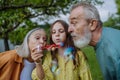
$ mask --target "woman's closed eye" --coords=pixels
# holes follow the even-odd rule
[[[38,36],[36,36],[35,39],[38,40],[41,38]]]
[[[52,34],[55,34],[57,32],[54,30],[53,29]]]

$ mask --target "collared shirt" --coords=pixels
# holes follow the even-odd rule
[[[105,80],[120,80],[120,30],[115,29],[111,28],[103,28],[101,37],[98,43],[97,42],[97,46],[95,47],[97,59],[100,65],[103,75]]]

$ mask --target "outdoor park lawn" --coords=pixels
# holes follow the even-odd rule
[[[93,47],[88,46],[88,47],[83,48],[82,51],[84,52],[88,59],[88,61],[90,68],[93,80],[103,80],[102,73],[101,73],[99,65],[96,59],[96,55],[94,51]]]

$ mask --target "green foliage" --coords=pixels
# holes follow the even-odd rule
[[[60,15],[58,14],[65,14],[69,12],[69,8],[75,3],[79,2],[79,0],[0,0],[0,38],[5,38],[7,36],[10,41],[15,44],[20,44],[23,40],[23,38],[27,32],[28,31],[33,28],[39,26],[38,24],[31,21],[32,18],[35,18],[39,16],[39,18],[42,22],[46,21],[50,19],[54,16],[55,17]],[[100,3],[96,2],[100,0],[94,0],[94,3],[98,3],[98,4]],[[46,30],[48,30],[47,27]],[[90,0],[85,0],[88,1]]]
[[[117,14],[120,15],[120,0],[115,0],[117,7]]]
[[[17,44],[17,45],[21,44],[28,30],[25,30],[25,27],[20,27],[19,29],[13,32],[8,36],[10,36],[10,40],[13,44]],[[14,34],[14,35],[13,36],[13,34]]]
[[[33,26],[37,26],[39,25],[30,21],[32,17],[33,18],[40,16],[44,16],[39,18],[41,19],[39,20],[43,21],[49,18],[49,16],[54,16],[58,15],[58,14],[61,10],[61,14],[62,12],[66,13],[66,10],[63,9],[65,8],[70,4],[69,0],[64,0],[66,1],[62,0],[60,1],[50,0],[0,0],[0,38],[5,38],[7,35],[9,39],[10,37],[11,42],[15,44],[20,44],[22,42],[23,38],[27,31],[25,30],[29,29],[27,30],[34,28]],[[20,26],[22,25],[24,24],[24,26]],[[20,32],[24,32],[23,34]],[[9,33],[9,37],[8,35]]]
[[[93,80],[103,80],[103,77],[101,72],[100,67],[96,58],[96,53],[94,51],[93,47],[89,46],[82,49],[82,50],[86,55],[88,59],[88,61],[90,68]]]
[[[7,11],[1,11],[0,14],[0,30],[1,28],[0,33],[0,37],[2,38],[6,37],[4,36],[10,33],[9,32],[13,31],[16,27],[17,28],[20,23],[24,21],[24,19],[22,19],[26,16],[22,13],[22,10],[8,10],[10,11],[5,12]]]
[[[34,28],[40,27],[44,29],[46,30],[44,31],[48,31],[49,27],[49,25],[39,25],[36,23],[31,22],[33,21],[27,20],[26,19],[25,23],[26,24],[21,26],[13,32],[12,31],[10,35],[9,33],[9,38],[12,43],[16,45],[18,45],[22,43],[25,36],[28,32]]]
[[[107,21],[104,22],[104,26],[107,27],[111,27],[116,29],[120,29],[120,17],[118,17],[110,16]]]

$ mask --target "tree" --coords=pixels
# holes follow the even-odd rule
[[[15,45],[20,45],[23,41],[24,38],[28,31],[30,31],[32,29],[37,27],[44,28],[47,33],[48,33],[49,29],[49,27],[50,25],[46,23],[47,24],[41,25],[39,25],[36,23],[31,22],[33,21],[27,20],[25,21],[25,25],[20,26],[19,29],[14,30],[16,31],[11,32],[11,34],[9,36],[11,37],[9,38],[11,42]],[[18,34],[19,34],[19,35],[18,36]]]
[[[24,33],[25,35],[27,31],[25,30],[28,30],[36,26],[40,26],[38,24],[31,22],[31,18],[34,18],[40,16],[39,18],[42,22],[43,21],[47,19],[51,19],[51,17],[55,16],[55,17],[60,15],[58,14],[65,14],[69,12],[69,7],[73,4],[79,1],[80,0],[0,0],[0,38],[4,39],[5,49],[5,50],[9,50],[8,42],[8,38],[9,39],[15,43],[15,44],[19,44],[21,43],[20,38],[23,38],[22,34],[20,32]],[[94,0],[85,0],[87,1],[99,3],[101,2],[97,0],[92,1]],[[17,39],[18,35],[20,37],[19,40]],[[15,42],[14,42],[15,40],[14,39],[18,40]],[[30,24],[27,24],[28,23]]]
[[[45,17],[39,19],[43,20],[49,16],[53,16],[53,15],[55,16],[60,13],[66,13],[66,10],[63,8],[66,8],[69,4],[70,6],[70,1],[68,0],[57,0],[59,1],[53,0],[0,0],[0,17],[1,15],[0,20],[0,38],[3,38],[4,39],[5,47],[6,47],[5,50],[9,50],[8,42],[7,42],[9,38],[9,37],[8,33],[9,34],[16,29],[22,24],[26,23],[26,20],[30,20],[30,18],[33,18],[41,15]],[[22,28],[25,29],[27,28]],[[25,25],[24,27],[26,27]],[[30,25],[29,27],[31,27]]]

